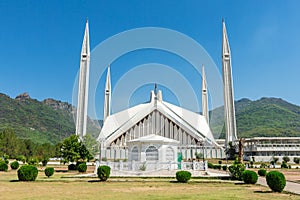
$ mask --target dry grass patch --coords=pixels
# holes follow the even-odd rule
[[[256,185],[253,186],[241,184],[236,185],[232,182],[224,182],[207,180],[195,179],[188,183],[178,183],[173,179],[150,179],[128,178],[110,179],[106,182],[101,182],[94,178],[61,178],[63,177],[77,174],[77,172],[59,173],[55,173],[53,177],[47,178],[44,174],[40,172],[36,182],[9,182],[12,180],[17,180],[16,171],[0,172],[0,186],[1,200],[8,199],[68,199],[72,200],[81,199],[141,199],[173,199],[204,199],[208,200],[213,199],[231,200],[235,199],[268,200],[272,199],[281,200],[291,200],[300,199],[300,197],[295,195],[287,194],[272,193],[269,188]]]

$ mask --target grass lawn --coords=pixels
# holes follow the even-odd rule
[[[24,182],[12,181],[17,179],[16,171],[9,170],[9,172],[0,172],[0,199],[61,199],[116,199],[177,199],[226,199],[230,200],[237,199],[237,200],[244,199],[259,200],[264,199],[268,200],[273,199],[279,200],[300,199],[300,196],[293,195],[285,193],[281,194],[277,193],[272,193],[269,188],[256,185],[235,184],[234,182],[227,181],[223,182],[218,180],[192,179],[188,184],[178,183],[173,179],[161,179],[153,178],[149,179],[133,178],[111,178],[106,182],[99,182],[97,178],[63,178],[77,174],[76,172],[69,173],[56,172],[53,177],[47,178],[41,170],[36,182]]]

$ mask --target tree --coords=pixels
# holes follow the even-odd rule
[[[238,156],[239,163],[243,163],[244,151],[244,139],[242,138],[240,138],[238,146],[239,149]]]
[[[290,158],[288,156],[284,156],[283,159],[283,161],[287,162],[286,163],[290,161]]]
[[[272,158],[275,163],[277,163],[279,159],[278,157],[274,157]]]
[[[294,157],[293,161],[297,164],[299,164],[300,162],[300,158],[296,157]]]
[[[6,154],[9,155],[10,158],[16,158],[18,155],[20,141],[17,137],[12,129],[6,129],[2,132],[0,132],[0,155]]]
[[[80,141],[78,136],[76,135],[71,135],[63,141],[63,142],[60,149],[60,155],[63,159],[63,163],[72,162],[84,161],[87,160],[92,157],[90,153],[81,141]]]
[[[83,143],[87,149],[93,157],[93,158],[95,157],[98,152],[99,154],[99,145],[94,137],[90,134],[86,134],[83,139]]]
[[[229,142],[228,144],[229,148],[228,146],[226,150],[225,148],[225,152],[226,154],[228,159],[230,160],[234,160],[236,158],[237,152],[236,154],[236,149],[235,144],[234,146],[232,142]]]

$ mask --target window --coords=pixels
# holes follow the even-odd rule
[[[146,160],[149,161],[157,161],[158,159],[158,149],[154,146],[149,146],[146,151]]]
[[[174,161],[174,152],[172,148],[170,147],[168,147],[166,151],[166,161]]]
[[[139,152],[138,151],[138,147],[136,146],[132,148],[131,153],[131,160],[138,161],[138,156],[139,158],[138,154]]]

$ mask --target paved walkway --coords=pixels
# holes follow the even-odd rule
[[[284,191],[290,192],[295,194],[299,194],[300,196],[300,185],[299,183],[289,182],[291,181],[286,181],[286,185],[284,189]],[[260,177],[259,176],[258,181],[257,183],[261,185],[269,187],[268,186],[266,182],[266,179],[262,177]]]
[[[112,170],[110,176],[113,177],[175,177],[178,170],[169,170],[149,171],[120,171]],[[193,178],[194,177],[227,177],[229,176],[228,172],[221,171],[217,170],[213,170],[211,169],[207,171],[193,170],[187,170],[191,172]],[[80,174],[76,176],[83,177],[97,177],[96,171],[95,173],[91,174]]]

